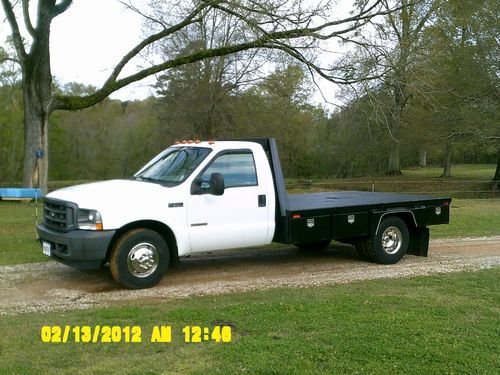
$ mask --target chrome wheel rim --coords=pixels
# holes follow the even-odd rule
[[[157,269],[159,260],[159,255],[158,251],[155,246],[150,243],[141,243],[133,247],[129,252],[127,258],[127,262],[128,270],[135,276],[142,278],[146,277],[150,275]]]
[[[384,230],[381,240],[383,249],[386,253],[391,255],[397,253],[400,249],[402,245],[402,234],[399,228],[394,226],[390,226]]]

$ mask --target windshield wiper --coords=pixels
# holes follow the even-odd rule
[[[133,179],[137,180],[150,182],[155,183],[162,183],[162,181],[160,180],[148,177],[140,176],[132,176]]]

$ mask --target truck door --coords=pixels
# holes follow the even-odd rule
[[[188,207],[188,227],[191,245],[191,252],[261,245],[268,243],[269,221],[269,205],[267,201],[265,187],[260,185],[252,151],[246,149],[225,151],[217,155],[204,171],[198,176],[204,181],[209,181],[211,174],[217,172],[223,174],[225,187],[224,194],[219,196],[208,194],[191,195]]]

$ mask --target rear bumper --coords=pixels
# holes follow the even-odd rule
[[[107,250],[116,231],[112,230],[104,231],[97,231],[75,230],[67,232],[59,232],[46,227],[42,224],[37,226],[38,235],[41,241],[45,241],[51,243],[51,258],[69,266],[79,269],[99,269],[106,260]]]

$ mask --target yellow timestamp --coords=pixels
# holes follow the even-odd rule
[[[212,328],[207,327],[193,326],[186,326],[181,330],[184,334],[184,341],[187,343],[200,343],[206,341],[211,341],[227,343],[231,341],[232,336],[231,331],[231,326],[216,326]]]
[[[42,325],[40,333],[41,341],[45,343],[67,343],[71,342],[78,343],[139,343],[143,342],[160,343],[173,343],[172,325],[156,325],[149,329],[145,330],[140,325],[124,326],[97,325],[93,326],[87,325],[67,325],[63,326],[55,325]],[[184,326],[179,333],[181,340],[187,343],[198,343],[210,341],[220,343],[227,343],[231,342],[232,338],[231,326],[222,325],[218,325],[211,327],[194,326]]]

